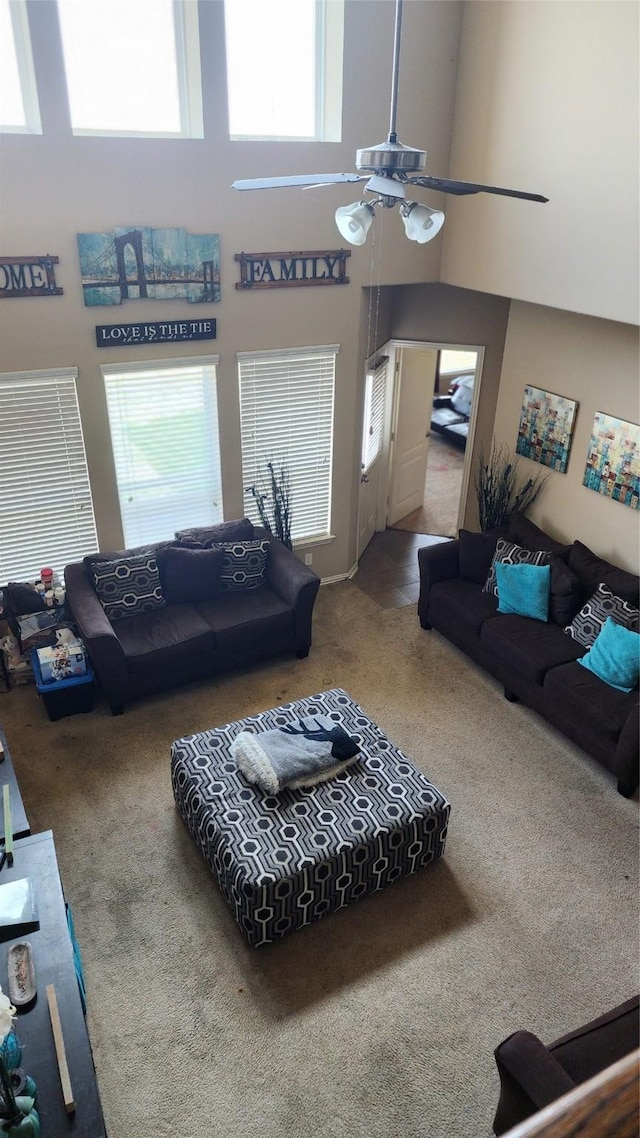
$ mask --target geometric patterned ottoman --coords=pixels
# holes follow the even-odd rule
[[[263,945],[410,874],[443,855],[450,807],[445,798],[342,689],[332,689],[236,722],[177,740],[171,747],[171,773],[174,799],[190,832],[214,874],[238,924],[252,945]],[[359,741],[360,758],[340,775],[317,785],[269,795],[246,781],[228,752],[231,741],[239,731],[272,729],[313,713],[327,715]]]

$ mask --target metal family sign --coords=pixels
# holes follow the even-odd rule
[[[12,256],[0,257],[0,298],[48,296],[63,295],[63,289],[56,286],[54,266],[60,261],[57,256],[46,254],[35,256]]]
[[[325,285],[337,285],[350,283],[346,273],[346,258],[352,255],[348,249],[332,250],[255,253],[244,253],[235,254],[235,260],[241,264],[241,279],[235,287],[242,290]]]
[[[142,344],[192,341],[216,338],[216,320],[212,319],[189,320],[178,321],[146,322],[131,324],[113,324],[96,326],[96,342],[98,347],[129,346]]]

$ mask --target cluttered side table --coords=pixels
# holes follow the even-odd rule
[[[13,844],[13,865],[5,864],[0,875],[0,886],[28,878],[33,888],[39,927],[8,940],[13,928],[0,925],[0,933],[3,943],[0,947],[0,984],[4,992],[8,991],[8,953],[13,944],[26,941],[31,944],[37,992],[34,1000],[23,1008],[19,1008],[15,1023],[15,1031],[22,1045],[22,1067],[37,1082],[38,1106],[43,1138],[107,1138],[76,967],[65,902],[52,833],[48,831],[15,840]],[[48,995],[50,985],[54,989],[73,1105],[65,1104],[61,1074]]]

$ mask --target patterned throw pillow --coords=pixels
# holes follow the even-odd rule
[[[483,591],[498,596],[495,563],[544,565],[550,563],[551,555],[548,551],[541,550],[537,551],[530,551],[503,538],[498,538],[496,548],[487,579],[483,587]]]
[[[138,555],[111,561],[94,562],[91,567],[96,592],[110,621],[114,621],[155,609],[165,605],[155,553],[143,553]]]
[[[224,551],[220,579],[220,592],[237,591],[257,588],[263,584],[270,542],[266,540],[254,540],[252,541],[243,541],[216,543],[215,548]]]
[[[633,631],[637,631],[640,617],[640,610],[614,594],[603,581],[598,586],[595,592],[574,618],[571,624],[565,627],[564,631],[579,643],[588,648],[592,646],[602,630],[609,616],[615,623]]]

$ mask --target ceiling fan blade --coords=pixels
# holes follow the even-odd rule
[[[318,186],[349,182],[359,182],[368,176],[352,173],[338,173],[334,174],[324,174],[281,176],[239,180],[232,182],[232,189],[245,190],[292,187],[297,186]]]
[[[447,193],[458,195],[468,195],[482,192],[518,198],[545,203],[550,200],[541,195],[510,189],[454,180],[444,179],[425,175],[406,179],[410,183]]]

